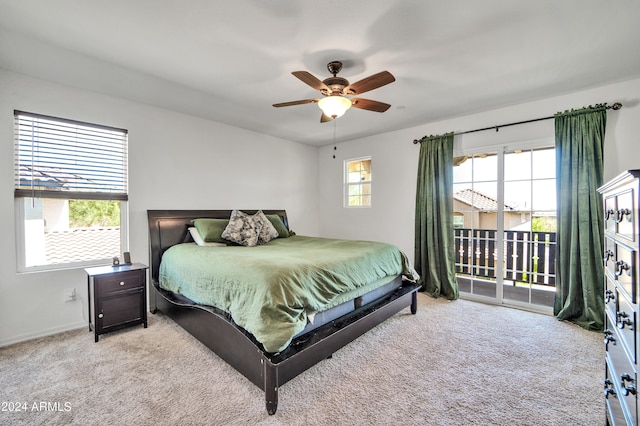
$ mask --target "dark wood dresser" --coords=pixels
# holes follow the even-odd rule
[[[640,237],[638,216],[639,212],[640,170],[629,170],[601,187],[599,191],[603,196],[605,220],[604,229],[604,258],[605,272],[604,295],[606,308],[605,329],[605,371],[604,390],[607,412],[607,423],[611,425],[638,425],[638,408],[637,387],[639,336],[638,328],[639,296],[638,286],[639,248]]]
[[[135,325],[142,324],[147,328],[146,293],[146,274],[147,266],[140,263],[135,263],[128,265],[94,267],[85,269],[88,278],[89,322],[89,329],[95,331],[95,342],[98,342],[100,335],[108,332]]]

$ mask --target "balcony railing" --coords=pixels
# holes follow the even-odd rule
[[[533,232],[508,230],[504,232],[504,256],[503,263],[504,279],[509,281],[551,286],[555,286],[556,232]],[[455,246],[456,272],[460,274],[496,279],[497,255],[497,231],[489,229],[476,229],[458,228],[454,230]]]

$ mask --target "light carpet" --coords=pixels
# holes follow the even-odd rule
[[[404,310],[281,387],[278,411],[274,416],[267,415],[262,391],[162,314],[149,315],[149,328],[138,326],[101,336],[98,344],[86,328],[0,348],[0,425],[29,425],[329,425],[602,425],[605,419],[603,390],[604,352],[601,333],[590,332],[548,316],[461,300],[451,302],[419,294],[417,316]]]

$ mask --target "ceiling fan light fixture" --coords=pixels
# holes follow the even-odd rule
[[[318,101],[318,107],[322,110],[324,114],[335,119],[342,116],[352,105],[351,99],[336,95],[332,96],[328,96],[323,98]]]

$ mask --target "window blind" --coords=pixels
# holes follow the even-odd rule
[[[127,150],[128,134],[127,130],[19,111],[14,111],[15,156],[14,160],[15,180],[15,197],[22,197],[113,200],[127,200]]]

